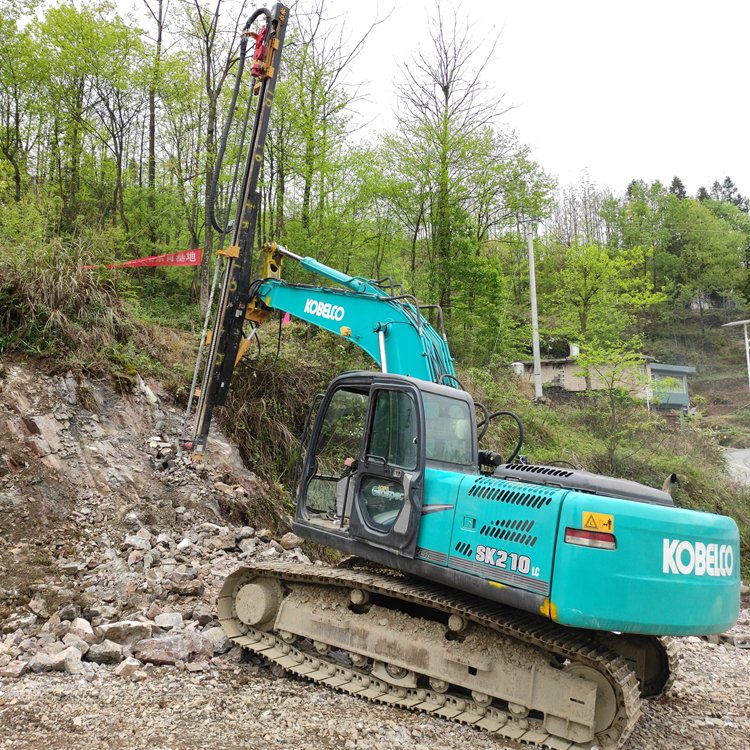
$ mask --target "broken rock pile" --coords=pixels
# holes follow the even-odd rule
[[[268,528],[258,531],[249,526],[233,527],[203,522],[182,532],[152,531],[143,526],[125,535],[120,546],[95,566],[74,566],[69,558],[58,561],[63,571],[61,585],[54,587],[39,586],[31,600],[3,622],[0,643],[0,677],[19,677],[27,672],[57,671],[73,675],[95,675],[104,666],[115,666],[115,675],[136,680],[146,679],[145,664],[170,665],[189,671],[199,671],[216,664],[233,648],[214,618],[216,595],[225,576],[246,559],[276,559],[310,562],[299,546],[301,540],[289,532],[276,541]],[[51,602],[60,598],[61,590],[66,597],[53,611]],[[132,526],[139,524],[134,514],[127,523]]]

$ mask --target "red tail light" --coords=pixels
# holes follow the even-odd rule
[[[616,549],[616,539],[614,535],[609,533],[567,527],[565,531],[565,542],[571,544],[587,547],[612,550]]]

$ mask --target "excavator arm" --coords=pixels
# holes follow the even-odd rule
[[[291,284],[279,278],[268,278],[258,284],[255,296],[256,306],[288,313],[299,319],[350,340],[368,354],[383,372],[411,376],[423,380],[450,385],[456,385],[453,363],[444,333],[438,333],[422,314],[422,307],[412,295],[392,296],[369,280],[350,276],[327,266],[312,258],[301,258],[281,247],[271,245],[266,252],[293,258],[309,271],[340,284],[343,288]]]

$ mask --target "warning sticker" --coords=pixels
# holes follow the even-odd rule
[[[614,515],[583,511],[583,528],[588,530],[613,533],[614,527]]]

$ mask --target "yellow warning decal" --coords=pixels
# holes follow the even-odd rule
[[[614,529],[614,515],[583,511],[583,515],[582,525],[585,530],[613,533]]]

